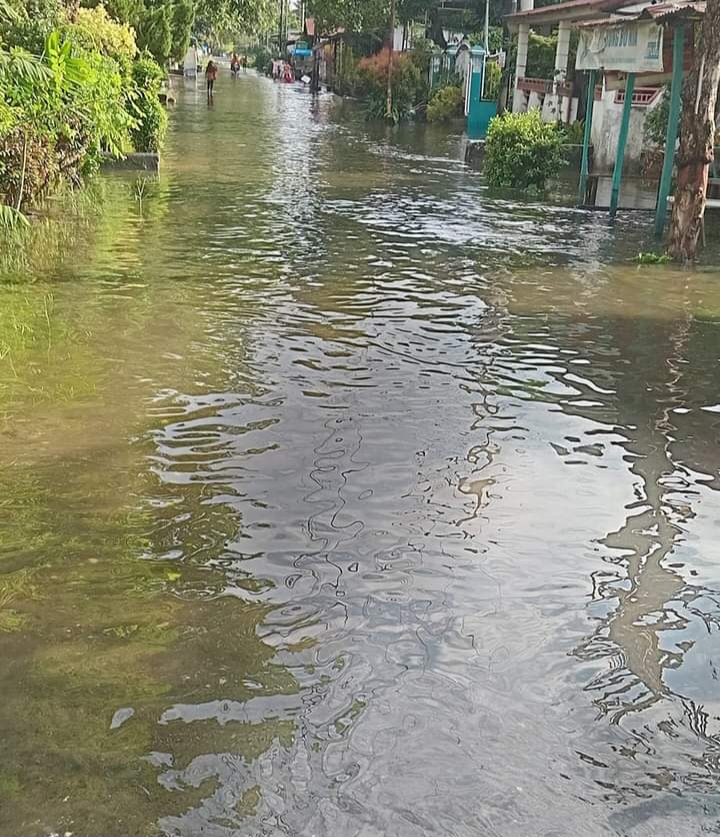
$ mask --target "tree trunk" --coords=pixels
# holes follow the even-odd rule
[[[393,100],[392,79],[393,73],[394,41],[396,14],[396,0],[391,0],[390,5],[389,27],[388,56],[387,86],[386,107],[386,117],[389,121],[393,119]],[[720,0],[716,0],[719,4]]]
[[[669,237],[668,251],[677,262],[688,263],[695,259],[702,229],[706,200],[709,166],[714,160],[715,112],[720,74],[720,0],[707,0],[706,9],[696,44],[693,68],[684,86],[678,158],[678,174]]]

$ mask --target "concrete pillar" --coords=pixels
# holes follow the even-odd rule
[[[516,80],[525,77],[526,73],[528,53],[529,31],[529,25],[526,23],[520,23],[518,30],[518,38],[516,64]]]
[[[557,45],[555,63],[555,81],[564,81],[567,76],[570,45],[570,38],[571,32],[569,23],[565,20],[559,22]]]
[[[519,11],[528,11],[534,9],[534,0],[519,0]]]
[[[529,33],[529,25],[526,23],[520,23],[518,31],[517,53],[516,60],[515,81],[513,93],[513,112],[522,112],[526,110],[526,102],[524,93],[517,88],[518,80],[525,77],[527,65]]]

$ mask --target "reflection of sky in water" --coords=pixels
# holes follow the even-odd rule
[[[42,409],[14,388],[21,437],[34,439],[18,461],[47,491],[24,504],[55,523],[56,540],[14,540],[13,561],[34,566],[57,603],[23,637],[3,633],[20,675],[6,684],[7,773],[31,789],[56,781],[59,797],[15,794],[4,812],[13,834],[57,830],[136,833],[231,835],[609,835],[699,834],[720,818],[717,674],[718,587],[717,416],[703,409],[717,403],[716,278],[711,272],[683,282],[673,270],[602,266],[639,251],[646,219],[628,218],[624,237],[595,215],[493,195],[460,158],[458,138],[428,129],[385,133],[360,122],[336,122],[339,103],[250,77],[221,81],[211,112],[202,95],[181,97],[161,189],[146,211],[163,204],[172,223],[142,217],[127,198],[108,207],[133,233],[99,240],[97,261],[63,266],[51,323],[66,366],[84,361],[91,395],[77,405],[66,391],[52,391]],[[42,692],[55,735],[31,730],[18,708]],[[46,388],[59,374],[44,342],[27,355]],[[64,712],[108,719],[88,738],[74,733]],[[52,741],[47,763],[28,771],[28,755]],[[128,263],[141,280],[130,289],[119,284]],[[62,574],[47,555],[63,555]]]

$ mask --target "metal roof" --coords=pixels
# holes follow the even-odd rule
[[[706,5],[705,0],[672,0],[668,2],[655,2],[648,4],[636,4],[617,9],[607,17],[580,21],[575,24],[577,28],[591,28],[614,25],[629,21],[651,20],[660,24],[668,24],[676,20],[698,19],[704,15]]]
[[[592,12],[611,11],[623,5],[628,0],[565,0],[558,3],[516,12],[505,17],[510,22],[520,22],[526,19],[532,20],[537,17],[543,17],[572,20],[575,13]]]
[[[654,20],[658,22],[669,22],[671,19],[681,17],[701,17],[705,14],[706,4],[704,0],[678,0],[675,2],[668,2],[652,4],[648,6],[640,13],[639,18],[645,18]]]

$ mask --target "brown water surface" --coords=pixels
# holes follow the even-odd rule
[[[347,105],[249,75],[220,81],[212,109],[193,89],[181,92],[161,178],[137,190],[134,177],[108,176],[99,183],[100,205],[42,230],[24,265],[7,263],[0,287],[0,834],[352,837],[648,837],[694,837],[720,830],[720,272],[632,266],[628,259],[647,245],[648,215],[629,213],[613,227],[600,215],[493,194],[462,162],[462,138],[429,128],[387,131],[365,125]]]

